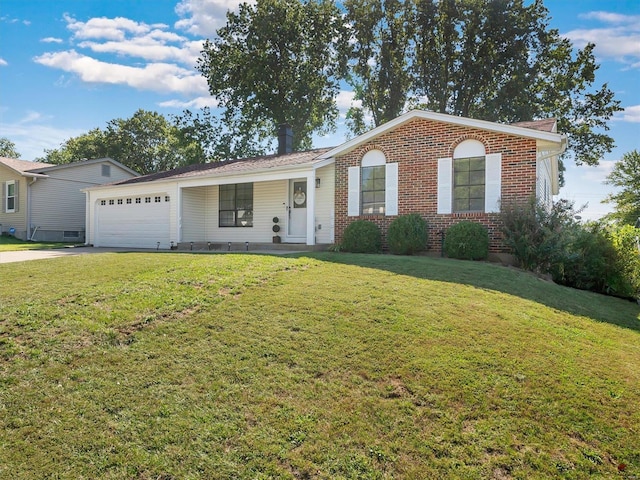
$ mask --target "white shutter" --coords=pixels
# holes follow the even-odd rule
[[[485,213],[495,213],[500,211],[501,185],[501,153],[486,155],[485,172]]]
[[[394,215],[398,215],[398,163],[387,163],[385,167],[385,211],[387,216]]]
[[[359,165],[354,167],[349,167],[348,172],[348,216],[359,216],[360,212],[360,169]]]
[[[2,207],[0,211],[3,213],[6,213],[6,200],[7,184],[8,183],[4,182],[2,184]]]
[[[18,213],[20,208],[19,203],[19,187],[20,181],[19,179],[15,181],[14,188],[14,213]]]
[[[437,198],[437,214],[448,214],[452,213],[452,158],[442,158],[438,160],[438,175]]]

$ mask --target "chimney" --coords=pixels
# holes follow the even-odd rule
[[[291,125],[287,124],[280,124],[278,132],[278,155],[282,155],[293,151],[292,146],[293,134]]]

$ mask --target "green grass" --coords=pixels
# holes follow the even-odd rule
[[[0,235],[0,252],[12,251],[29,250],[51,249],[56,248],[63,248],[67,246],[74,245],[73,243],[49,242],[30,242],[24,241],[11,237]]]
[[[106,253],[0,266],[0,478],[22,479],[41,478],[81,479],[312,478],[638,478],[640,467],[640,308],[634,303],[554,285],[517,270],[487,264],[420,257],[371,256],[323,253],[301,256]]]

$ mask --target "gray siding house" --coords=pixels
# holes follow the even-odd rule
[[[110,158],[106,158],[82,161],[61,165],[57,165],[0,157],[0,184],[1,188],[0,211],[0,233],[9,234],[23,240],[85,242],[86,201],[82,189],[132,178],[138,176],[136,172]]]

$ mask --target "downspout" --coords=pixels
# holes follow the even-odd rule
[[[27,183],[27,227],[29,234],[29,241],[34,241],[34,237],[38,227],[31,234],[32,221],[31,223],[32,205],[32,199],[31,186],[37,181],[37,177],[33,177],[32,181]]]

